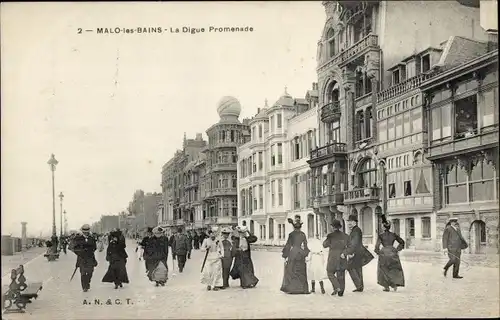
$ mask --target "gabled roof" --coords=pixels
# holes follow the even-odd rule
[[[452,36],[448,41],[445,46],[438,65],[439,66],[444,69],[448,69],[458,65],[463,64],[470,60],[485,54],[487,53],[488,47],[487,43],[474,40],[463,37],[457,36]]]

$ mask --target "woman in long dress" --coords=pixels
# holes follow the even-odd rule
[[[316,237],[310,241],[309,240],[308,247],[310,250],[309,256],[306,260],[308,263],[308,278],[311,282],[311,292],[314,293],[316,286],[316,281],[318,281],[320,286],[321,292],[323,294],[325,294],[324,284],[324,280],[328,279],[326,269],[326,265],[325,250],[321,240],[319,234],[316,234]]]
[[[129,283],[129,281],[126,269],[126,264],[128,256],[125,250],[126,246],[124,237],[122,239],[122,233],[118,230],[110,233],[109,238],[109,244],[107,248],[106,260],[110,263],[107,271],[102,280],[102,282],[115,283],[115,289],[118,289],[118,287],[123,287],[123,283]]]
[[[144,257],[149,280],[156,283],[156,286],[164,286],[168,279],[168,268],[167,264],[168,250],[168,239],[164,235],[164,230],[160,227],[155,227],[152,231],[154,235],[145,242],[143,240],[144,250]]]
[[[379,256],[378,260],[377,283],[383,287],[386,292],[390,291],[389,287],[392,287],[395,292],[398,286],[403,288],[405,285],[405,281],[402,267],[399,256],[399,251],[404,250],[405,242],[400,237],[400,236],[390,231],[391,224],[390,221],[384,221],[383,224],[385,231],[379,235],[375,247],[375,253]],[[397,248],[394,247],[394,242],[398,242]]]
[[[221,287],[223,287],[222,266],[222,258],[224,253],[224,249],[220,240],[216,239],[216,235],[213,231],[209,231],[209,237],[204,239],[201,246],[201,250],[205,255],[205,260],[204,265],[202,270],[201,283],[206,285],[209,292],[211,290],[216,291]]]
[[[303,223],[302,223],[299,215],[296,215],[294,220],[289,218],[288,222],[293,225],[294,229],[289,235],[287,242],[282,252],[282,257],[286,259],[285,264],[283,280],[282,285],[280,290],[286,293],[293,294],[309,294],[307,275],[307,269],[305,260],[308,255],[310,250],[308,248],[306,235],[300,230]]]
[[[233,279],[240,279],[240,286],[244,289],[252,288],[256,286],[259,281],[259,279],[255,276],[253,262],[251,258],[251,251],[250,244],[257,242],[257,237],[249,232],[246,226],[244,227],[239,227],[236,229],[238,233],[236,237],[233,237],[235,252],[235,260],[230,274]]]

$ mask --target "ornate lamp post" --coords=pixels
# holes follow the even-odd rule
[[[54,154],[51,154],[51,157],[47,163],[49,164],[52,174],[52,201],[53,205],[52,220],[52,235],[51,239],[52,245],[50,249],[50,253],[46,254],[48,261],[53,261],[57,259],[59,255],[57,251],[58,244],[57,246],[58,241],[56,231],[56,227],[55,204],[55,181],[54,176],[56,167],[58,162],[55,158]]]
[[[64,235],[67,235],[68,230],[67,229],[67,219],[66,210],[63,211],[64,217]]]

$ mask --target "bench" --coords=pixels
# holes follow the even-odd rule
[[[22,264],[19,267],[11,271],[11,282],[9,286],[2,291],[2,306],[6,314],[7,313],[24,313],[26,308],[26,304],[31,303],[31,299],[36,299],[43,287],[43,282],[36,282],[28,284],[26,282],[26,278],[24,275],[24,268]]]

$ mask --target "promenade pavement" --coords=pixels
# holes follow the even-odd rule
[[[78,272],[73,281],[69,281],[76,259],[75,254],[62,255],[58,262],[49,262],[40,258],[26,267],[28,281],[44,280],[44,288],[39,298],[29,305],[25,314],[9,314],[2,318],[11,320],[32,319],[171,319],[230,318],[355,318],[476,317],[499,317],[499,269],[478,266],[462,266],[463,279],[445,278],[442,273],[442,266],[421,262],[402,261],[407,285],[396,292],[382,292],[382,288],[376,283],[376,259],[364,268],[365,292],[353,293],[354,285],[347,274],[346,279],[346,292],[344,297],[331,296],[331,284],[326,283],[327,294],[288,295],[279,291],[283,274],[283,260],[278,252],[256,251],[252,253],[256,274],[260,281],[256,288],[245,290],[238,287],[238,281],[230,281],[231,288],[217,292],[207,291],[204,285],[200,284],[200,270],[204,254],[200,251],[193,251],[192,259],[188,260],[184,274],[179,274],[176,267],[172,275],[173,261],[169,257],[170,279],[165,287],[156,287],[146,279],[144,262],[137,259],[134,251],[135,245],[130,240],[127,250],[129,257],[127,268],[131,283],[117,290],[111,285],[100,282],[107,269],[104,252],[96,253],[99,264],[94,273],[90,292],[82,293]]]
[[[25,264],[34,259],[39,259],[46,251],[46,247],[34,247],[22,252],[18,252],[10,256],[6,255],[2,255],[1,259],[1,263],[2,277],[9,275],[12,269],[17,267],[22,264]]]

